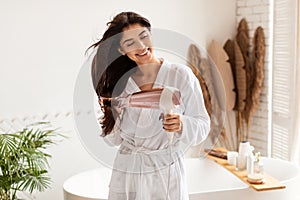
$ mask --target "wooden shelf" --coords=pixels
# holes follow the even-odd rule
[[[264,191],[273,190],[282,189],[286,188],[286,186],[282,184],[276,179],[266,173],[264,173],[265,178],[265,182],[261,184],[252,184],[247,181],[247,175],[246,170],[241,170],[243,171],[236,170],[235,166],[229,165],[227,161],[227,160],[219,158],[213,156],[207,155],[208,158],[214,161],[222,166],[239,178],[244,182],[257,191]]]

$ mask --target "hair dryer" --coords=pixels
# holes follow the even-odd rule
[[[120,108],[130,107],[147,108],[158,109],[162,110],[164,114],[168,114],[172,112],[172,108],[173,109],[180,105],[180,101],[181,95],[180,91],[176,88],[172,87],[166,87],[162,88],[157,88],[149,90],[146,90],[134,93],[129,95],[125,97],[120,96],[112,98],[110,98],[112,105],[116,106]],[[173,135],[173,134],[168,132],[168,137],[171,142]]]
[[[125,97],[118,97],[112,98],[112,105],[115,105],[121,108],[129,107],[150,108],[155,109],[159,109],[163,110],[165,114],[170,113],[172,109],[173,109],[180,105],[180,98],[181,96],[179,90],[175,88],[171,87],[166,87],[164,88],[157,88],[149,90],[146,90],[134,93],[129,95]]]

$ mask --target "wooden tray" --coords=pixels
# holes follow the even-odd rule
[[[265,182],[261,184],[252,184],[247,181],[247,175],[246,170],[244,170],[240,171],[236,170],[235,166],[229,165],[227,161],[227,160],[219,158],[213,156],[207,155],[208,158],[214,161],[222,166],[235,175],[239,178],[244,182],[257,191],[266,191],[271,190],[282,189],[286,188],[286,186],[282,184],[276,179],[272,177],[266,173],[264,173],[265,178]]]

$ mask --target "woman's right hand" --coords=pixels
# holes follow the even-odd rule
[[[165,131],[170,132],[176,132],[180,133],[182,129],[181,115],[177,113],[169,113],[164,116],[164,120],[163,127]]]

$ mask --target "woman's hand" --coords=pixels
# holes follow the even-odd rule
[[[168,114],[164,116],[164,120],[163,127],[165,131],[170,132],[181,132],[182,128],[181,115],[177,113],[171,113],[169,114]]]

